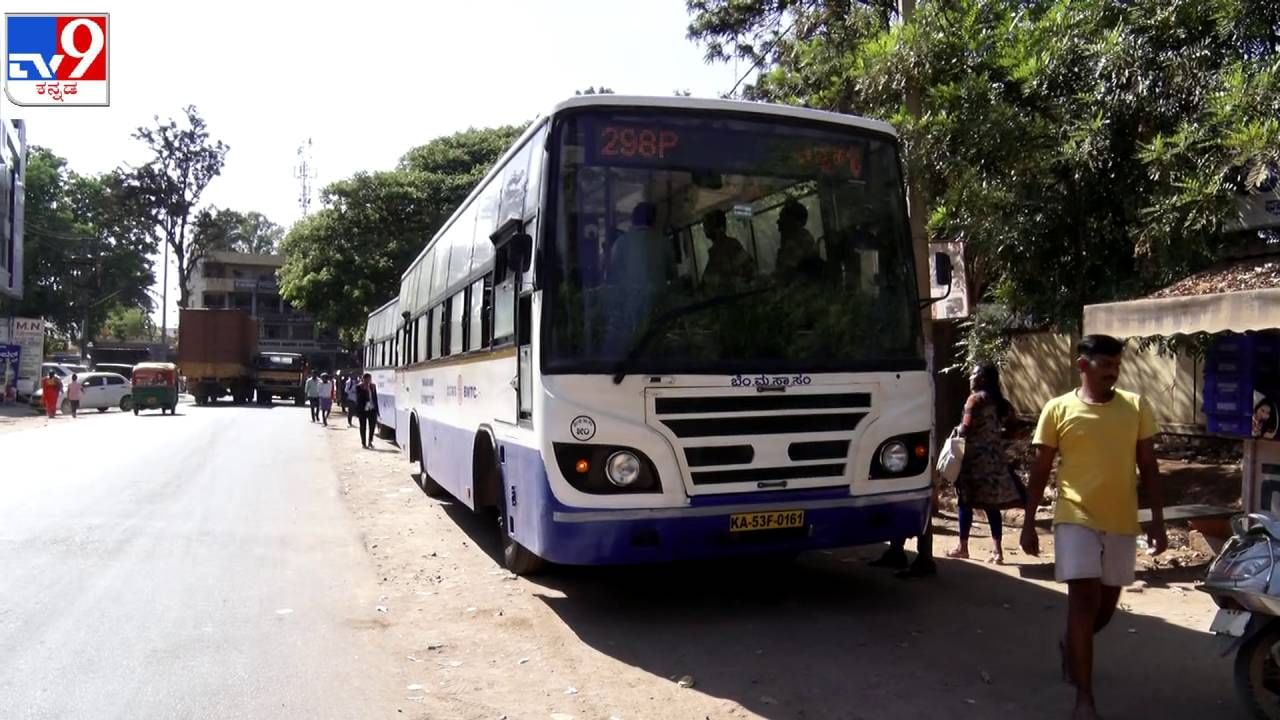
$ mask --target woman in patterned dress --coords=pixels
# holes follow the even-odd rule
[[[1012,408],[1001,392],[998,369],[992,363],[980,363],[971,374],[971,394],[966,402],[960,432],[966,441],[961,470],[955,484],[958,500],[960,525],[959,546],[947,555],[953,558],[969,558],[968,543],[975,508],[983,508],[988,519],[995,548],[989,561],[1003,565],[1001,508],[1022,506],[1025,491],[1010,467],[1005,451],[1006,428],[1012,421]]]

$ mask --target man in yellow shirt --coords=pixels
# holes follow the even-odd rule
[[[1054,523],[1056,578],[1068,584],[1068,618],[1066,636],[1059,644],[1064,674],[1077,688],[1077,698],[1072,720],[1093,720],[1097,717],[1092,688],[1093,636],[1107,625],[1115,612],[1122,586],[1132,583],[1135,575],[1139,485],[1144,490],[1151,505],[1153,526],[1149,537],[1157,555],[1168,547],[1163,518],[1163,502],[1154,447],[1156,425],[1149,405],[1139,395],[1114,389],[1121,367],[1123,342],[1110,336],[1090,335],[1078,343],[1076,364],[1081,376],[1081,386],[1072,392],[1053,399],[1043,408],[1032,443],[1036,449],[1021,540],[1023,550],[1033,556],[1040,552],[1034,519],[1056,457],[1060,458],[1057,481],[1058,494]]]

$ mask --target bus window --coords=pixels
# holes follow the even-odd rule
[[[452,297],[449,302],[449,329],[448,350],[447,354],[452,355],[462,352],[464,348],[463,321],[466,305],[464,292],[459,292]]]
[[[486,316],[486,304],[485,279],[482,278],[473,283],[469,290],[469,298],[470,302],[469,315],[470,330],[468,336],[469,349],[479,349],[487,347],[488,343],[485,336]]]

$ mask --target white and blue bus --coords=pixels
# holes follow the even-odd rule
[[[399,313],[399,298],[390,301],[369,314],[365,336],[364,371],[372,375],[372,380],[378,391],[378,415],[377,422],[380,431],[390,437],[396,432],[398,383],[396,369],[401,362],[402,345],[399,341],[399,333],[402,328]]]
[[[897,136],[885,123],[807,109],[728,101],[607,95],[572,98],[530,125],[402,275],[396,436],[428,494],[447,494],[473,509],[497,508],[506,565],[516,573],[534,572],[542,563],[609,564],[795,552],[884,541],[919,534],[928,517],[933,392],[923,344],[922,284],[910,237]]]

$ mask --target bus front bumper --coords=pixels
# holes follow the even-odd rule
[[[863,545],[916,536],[928,520],[930,488],[860,497],[821,491],[788,493],[786,498],[769,496],[766,503],[760,496],[718,496],[713,503],[683,508],[607,510],[579,510],[560,506],[553,510],[542,528],[535,552],[551,562],[573,565],[625,564],[790,554],[817,549]],[[793,513],[803,510],[803,520],[798,526],[772,529],[731,530],[732,517],[756,514]]]

